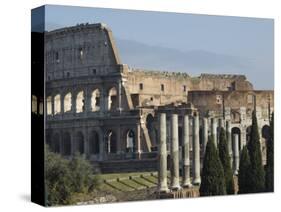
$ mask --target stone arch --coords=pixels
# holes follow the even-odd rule
[[[50,96],[48,96],[46,100],[47,111],[47,115],[52,115],[53,111],[52,110],[52,97]]]
[[[51,151],[52,151],[56,153],[60,153],[60,149],[61,151],[60,146],[61,138],[59,133],[57,132],[53,134],[51,142],[50,141],[51,147],[50,145]]]
[[[105,151],[107,154],[116,153],[117,153],[117,137],[116,133],[112,130],[108,130],[105,134]]]
[[[82,132],[80,131],[79,130],[76,134],[75,147],[75,152],[77,152],[81,154],[84,154],[84,136]]]
[[[64,97],[64,112],[68,112],[71,111],[72,105],[72,95],[69,91]]]
[[[130,129],[126,131],[126,152],[135,152],[136,148],[136,139],[135,132],[131,129]]]
[[[63,135],[62,148],[63,146],[62,151],[63,149],[62,153],[63,155],[67,156],[71,155],[71,137],[69,132],[65,132]]]
[[[38,112],[37,105],[38,105],[37,98],[35,95],[32,95],[32,113],[37,113]]]
[[[117,91],[116,87],[113,87],[109,89],[108,94],[108,110],[111,111],[116,110],[118,105],[117,100],[118,102],[117,98],[118,100],[117,95]]]
[[[156,133],[154,125],[154,118],[152,114],[150,112],[146,117],[146,126],[148,133],[152,146],[156,146],[157,145],[156,142]]]
[[[100,91],[99,89],[95,89],[92,93],[91,98],[91,109],[93,112],[101,110],[100,109],[100,98],[101,100],[100,95]]]
[[[89,145],[89,153],[90,155],[94,154],[98,154],[100,153],[99,150],[99,136],[98,132],[97,132],[93,130],[93,131],[90,132]]]
[[[77,93],[76,98],[76,113],[79,113],[84,112],[84,106],[85,108],[84,103],[84,91],[81,91]]]
[[[54,97],[54,114],[59,114],[61,111],[61,96],[62,95],[58,94]]]
[[[231,131],[232,139],[234,136],[234,134],[238,134],[239,140],[239,151],[242,147],[241,140],[241,131],[239,127],[233,127]],[[232,142],[232,147],[234,145]]]

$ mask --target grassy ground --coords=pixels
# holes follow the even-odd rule
[[[74,198],[74,202],[86,202],[93,203],[92,200],[98,198],[108,196],[112,196],[116,198],[112,202],[127,201],[132,201],[150,199],[156,199],[155,191],[156,191],[158,181],[157,176],[157,172],[135,172],[133,173],[126,173],[104,174],[100,175],[100,186],[90,193],[86,194],[76,194]]]
[[[99,188],[100,191],[117,192],[123,192],[139,190],[156,187],[157,185],[157,173],[155,172],[136,172],[132,173],[128,173],[110,174],[106,174],[100,175],[101,180],[101,184]]]
[[[157,189],[158,179],[157,172],[136,172],[132,173],[126,173],[104,174],[100,175],[100,183],[99,187],[95,188],[91,193],[85,194],[76,194],[74,198],[74,202],[78,204],[89,204],[111,202],[133,201],[142,200],[150,200],[157,199]],[[168,185],[170,182],[170,178],[168,173]]]

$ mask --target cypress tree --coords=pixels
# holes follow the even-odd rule
[[[202,176],[201,179],[202,179],[200,189],[200,196],[224,195],[226,194],[226,190],[223,167],[219,158],[218,152],[216,148],[212,136],[211,138],[209,137],[206,148],[203,164]]]
[[[274,190],[274,114],[273,112],[271,117],[270,124],[270,136],[268,141],[267,142],[267,160],[265,181],[266,185],[266,191],[271,192],[275,191]]]
[[[225,128],[221,128],[219,138],[219,154],[220,160],[222,164],[224,170],[224,174],[226,186],[226,190],[227,194],[234,194],[234,184],[232,171],[230,163],[230,159],[227,142],[226,139],[226,133],[224,129]]]
[[[251,179],[252,179],[249,186],[250,186],[250,193],[254,193],[263,192],[265,191],[265,176],[264,169],[262,163],[262,157],[260,143],[260,139],[258,129],[258,125],[255,111],[253,111],[252,116],[252,125],[249,143],[248,144],[248,149],[250,158],[251,168]]]
[[[251,165],[247,148],[244,146],[241,153],[240,160],[238,177],[238,181],[239,189],[238,193],[241,194],[245,194],[250,192],[250,188],[249,187],[251,179],[251,175],[250,170],[251,172]]]

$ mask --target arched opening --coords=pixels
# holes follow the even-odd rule
[[[92,92],[91,101],[91,109],[93,112],[101,110],[100,109],[100,93],[99,89],[97,89]]]
[[[105,142],[106,146],[105,144],[106,152],[109,154],[118,152],[117,151],[117,137],[115,132],[111,130],[109,130],[105,135]]]
[[[114,87],[110,89],[108,93],[108,110],[112,111],[117,109],[118,104],[117,103],[117,89]]]
[[[76,113],[79,113],[84,112],[84,93],[85,92],[81,91],[77,94],[76,99]]]
[[[268,142],[272,142],[269,140],[271,140],[270,131],[270,127],[268,125],[264,125],[261,130],[261,134],[262,138],[261,141],[262,157],[264,163],[266,163],[266,156],[267,158],[266,154],[267,154],[266,150],[268,143]]]
[[[46,102],[47,106],[47,115],[51,115],[52,113],[52,98],[53,97],[49,96],[47,98],[47,104]]]
[[[37,109],[38,111],[37,106],[37,97],[34,95],[32,95],[32,113],[37,113]]]
[[[70,92],[66,94],[64,98],[64,112],[68,112],[71,111],[72,103],[72,96]]]
[[[71,137],[69,133],[67,132],[66,131],[63,135],[63,155],[67,156],[71,155]]]
[[[264,125],[262,128],[262,138],[264,138],[266,142],[270,139],[270,127],[268,125]]]
[[[57,94],[54,98],[54,114],[59,114],[61,111],[61,98],[60,94]]]
[[[55,133],[52,138],[51,145],[51,150],[56,153],[60,153],[60,135],[59,133]]]
[[[133,130],[128,130],[126,134],[126,152],[130,153],[135,152],[135,134]]]
[[[75,148],[76,152],[81,153],[79,154],[84,154],[84,137],[82,132],[77,132],[76,137]]]
[[[96,131],[92,131],[90,135],[89,146],[89,153],[92,154],[99,154],[99,136],[97,132]]]
[[[241,140],[241,130],[237,127],[233,127],[231,131],[232,138],[234,138],[234,135],[237,134],[238,134],[239,142],[239,149],[240,151],[242,147]],[[234,143],[232,141],[233,150],[234,149],[234,145],[233,147]]]
[[[156,136],[155,131],[156,133],[154,126],[154,116],[153,118],[152,114],[148,114],[146,118],[146,127],[148,131],[148,133],[152,146],[155,147],[157,146],[156,141]]]
[[[252,126],[251,125],[247,127],[246,130],[246,143],[248,146],[249,140],[250,142],[251,130]]]

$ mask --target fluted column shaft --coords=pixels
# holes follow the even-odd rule
[[[206,145],[207,147],[208,137],[208,118],[203,118],[203,153],[205,153]]]
[[[227,141],[229,154],[230,160],[230,164],[232,168],[233,165],[233,158],[232,145],[231,130],[231,121],[226,121],[226,129]]]
[[[172,130],[171,131],[172,135],[171,156],[172,161],[171,166],[172,164],[171,171],[171,189],[178,189],[180,188],[179,179],[179,146],[178,127],[178,115],[176,114],[172,114],[171,121],[172,121],[171,126]]]
[[[239,165],[239,136],[238,134],[234,134],[234,174],[237,175],[238,175]]]
[[[217,122],[215,118],[212,118],[211,121],[211,135],[213,136],[213,140],[216,147],[217,147]]]
[[[167,137],[166,132],[166,114],[161,112],[159,120],[160,130],[160,141],[158,150],[159,158],[159,172],[158,176],[159,182],[158,188],[159,192],[166,192],[168,191],[167,180],[167,156],[166,137]]]
[[[199,134],[199,117],[198,115],[193,117],[193,183],[194,185],[198,185],[201,183],[200,170],[200,151]]]
[[[184,115],[183,124],[183,146],[184,150],[183,167],[184,172],[183,177],[183,187],[191,187],[190,174],[190,159],[189,136],[189,117],[188,115]]]

